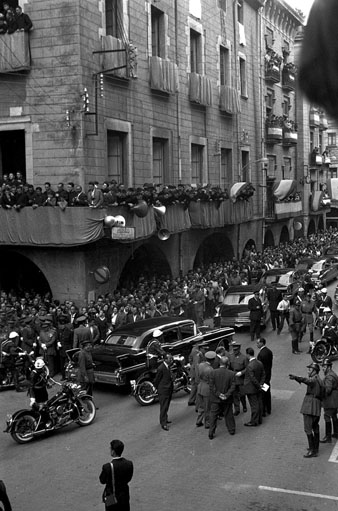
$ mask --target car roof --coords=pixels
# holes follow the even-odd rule
[[[265,272],[262,278],[263,278],[266,276],[284,274],[293,272],[296,270],[289,268],[272,268],[274,269],[270,269]]]
[[[230,286],[227,291],[226,294],[240,294],[238,293],[245,294],[253,294],[258,288],[259,284],[255,284],[253,285],[246,285]]]
[[[150,318],[143,320],[138,321],[120,327],[114,330],[110,335],[123,334],[121,333],[139,336],[145,332],[152,329],[159,328],[176,323],[182,324],[187,323],[187,324],[191,323],[191,320],[183,320],[179,317],[159,316],[161,317]]]

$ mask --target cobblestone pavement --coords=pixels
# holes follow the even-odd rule
[[[258,428],[245,428],[249,413],[236,416],[236,435],[232,437],[226,431],[223,423],[219,423],[214,441],[210,441],[206,430],[195,426],[196,415],[193,407],[187,407],[187,396],[183,393],[175,396],[170,407],[171,424],[169,433],[161,430],[158,423],[159,408],[157,404],[149,407],[140,407],[133,398],[122,392],[101,385],[95,391],[95,398],[99,408],[95,424],[86,428],[71,426],[40,440],[21,446],[13,442],[9,435],[0,434],[0,477],[5,480],[13,505],[13,511],[75,511],[104,510],[101,500],[102,487],[97,480],[102,464],[109,459],[109,441],[113,438],[120,438],[126,443],[125,456],[133,460],[135,465],[135,475],[131,485],[131,511],[170,511],[174,510],[201,511],[303,511],[336,510],[338,503],[338,460],[334,444],[321,444],[319,458],[303,459],[306,449],[306,440],[300,408],[306,387],[288,379],[288,373],[306,375],[306,365],[309,361],[307,335],[300,346],[302,354],[298,356],[291,354],[290,336],[286,329],[279,337],[268,327],[263,334],[274,354],[272,385],[272,413]],[[0,426],[4,424],[6,413],[26,406],[28,399],[25,395],[8,391],[0,394]],[[235,335],[242,343],[242,351],[251,344],[248,332],[242,332]],[[321,417],[321,435],[325,426]],[[338,361],[333,367],[338,372]]]

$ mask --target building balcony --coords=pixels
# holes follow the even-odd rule
[[[320,130],[325,131],[328,129],[328,121],[326,117],[325,113],[322,112],[320,115],[320,124],[319,126]]]
[[[11,34],[4,34],[0,36],[0,73],[4,73],[20,71],[26,71],[30,70],[31,64],[30,57],[29,36],[28,32],[18,31]]]
[[[283,146],[289,147],[287,146],[293,146],[297,144],[298,140],[298,133],[295,131],[291,131],[283,130],[283,142],[282,140]]]
[[[211,80],[207,77],[205,75],[201,75],[197,73],[190,73],[189,80],[189,98],[191,102],[199,104],[203,106],[212,106],[212,91]]]
[[[277,144],[282,142],[283,138],[283,128],[281,127],[273,126],[269,126],[268,128],[267,126],[266,136],[266,140],[267,144]]]
[[[219,106],[220,110],[225,112],[229,114],[235,114],[241,112],[240,104],[240,100],[238,92],[235,88],[226,85],[222,85],[220,88]]]
[[[287,91],[294,91],[296,87],[296,76],[293,72],[289,71],[284,71],[283,69],[282,76],[282,88]]]
[[[316,147],[310,154],[310,165],[317,166],[321,166],[323,163],[323,157],[318,151]]]
[[[149,61],[150,65],[150,85],[151,89],[158,90],[165,93],[172,94],[178,92],[179,88],[179,84],[178,67],[175,63],[157,56],[152,56]]]
[[[303,208],[301,200],[298,201],[274,202],[268,202],[266,208],[266,219],[271,221],[284,219],[296,217],[301,213]]]
[[[118,38],[117,38],[110,35],[101,37],[102,53],[100,55],[102,71],[106,74],[125,79],[133,78],[137,78],[137,48],[129,42],[125,42]]]
[[[310,113],[309,119],[309,123],[310,127],[317,128],[320,126],[320,116],[319,112],[315,108],[311,108]]]
[[[279,83],[280,81],[280,66],[276,65],[278,64],[272,64],[274,65],[266,66],[265,73],[265,80],[269,82],[275,83]]]

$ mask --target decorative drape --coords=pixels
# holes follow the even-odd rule
[[[167,93],[176,93],[179,89],[179,84],[178,69],[177,65],[169,60],[162,59],[161,57],[154,56],[150,58],[150,85],[152,89],[160,90]]]
[[[29,70],[31,64],[30,59],[29,40],[29,36],[28,32],[18,31],[11,34],[3,34],[0,38],[0,72],[16,71]]]

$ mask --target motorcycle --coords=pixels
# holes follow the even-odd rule
[[[318,340],[317,340],[311,352],[311,356],[314,362],[321,363],[327,358],[332,358],[338,356],[338,334],[335,327],[324,327],[323,336]]]
[[[33,362],[32,353],[29,354],[18,347],[14,356],[0,350],[0,390],[12,389],[18,386],[23,385],[27,382],[31,370],[33,366]]]
[[[7,426],[4,432],[10,433],[12,437],[17,443],[22,444],[26,443],[49,432],[55,431],[75,422],[81,426],[88,426],[94,421],[96,414],[96,408],[91,396],[87,395],[80,385],[70,382],[59,383],[51,379],[48,380],[55,384],[61,386],[61,389],[43,405],[33,403],[31,409],[23,409],[16,412],[13,415],[9,414],[6,421]]]
[[[157,390],[153,383],[155,377],[155,373],[149,373],[147,374],[142,374],[137,381],[133,380],[130,381],[132,391],[131,395],[133,395],[138,403],[143,406],[147,406],[154,403],[158,396]],[[173,377],[173,393],[176,393],[182,390],[188,394],[191,392],[191,388],[189,372],[190,366],[189,364],[185,364],[184,356],[176,355],[173,358],[173,363],[170,369]]]

